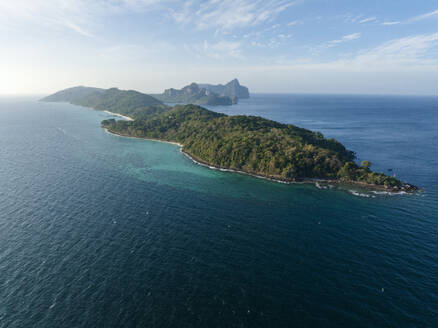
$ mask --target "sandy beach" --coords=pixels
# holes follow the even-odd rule
[[[119,114],[115,113],[105,110],[103,111],[109,114],[123,118],[126,120],[131,121],[133,121],[133,119],[127,116],[126,116]]]
[[[149,138],[137,137],[129,136],[121,134],[115,133],[111,131],[106,128],[104,128],[105,131],[110,134],[126,138],[130,138],[146,140],[150,141],[166,143],[176,145],[182,148],[183,146],[182,144],[175,142]]]

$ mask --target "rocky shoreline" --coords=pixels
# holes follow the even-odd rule
[[[421,191],[421,189],[416,186],[409,184],[405,184],[400,187],[389,187],[385,186],[368,184],[355,181],[347,181],[336,179],[301,178],[299,179],[283,179],[278,177],[259,174],[222,167],[212,165],[198,158],[184,150],[181,145],[181,152],[189,158],[195,163],[209,168],[226,172],[231,172],[248,175],[254,177],[285,184],[310,184],[314,185],[319,189],[330,189],[330,188],[343,186],[350,187],[359,187],[368,191],[396,193],[407,193],[411,194],[417,191]],[[160,141],[159,139],[154,141]]]

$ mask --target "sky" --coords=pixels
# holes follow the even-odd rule
[[[192,82],[213,83],[225,83],[236,77],[253,92],[280,93],[392,94],[420,94],[438,95],[438,1],[434,0],[208,0],[13,0],[0,0],[0,94],[48,94],[64,88],[81,85],[109,88],[134,89],[144,92],[161,92],[166,88],[179,88]]]

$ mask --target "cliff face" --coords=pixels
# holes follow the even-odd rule
[[[233,80],[224,85],[220,84],[219,85],[205,84],[200,84],[199,86],[206,89],[216,93],[222,96],[227,96],[231,98],[238,98],[242,99],[249,98],[249,91],[247,87],[240,85],[239,81],[237,79],[233,79]]]
[[[233,99],[231,97],[219,95],[212,91],[205,88],[201,88],[197,83],[193,83],[179,90],[174,88],[166,89],[162,94],[158,95],[153,95],[157,98],[165,102],[170,103],[189,103],[201,105],[233,105]]]

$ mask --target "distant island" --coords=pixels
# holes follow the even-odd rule
[[[76,87],[60,91],[41,100],[44,101],[67,102],[130,117],[132,121],[110,119],[102,121],[102,127],[113,133],[123,136],[151,139],[181,144],[183,152],[197,162],[208,166],[225,170],[231,170],[287,183],[298,182],[305,182],[333,184],[353,184],[376,190],[414,192],[418,188],[390,176],[372,171],[370,162],[364,160],[359,166],[355,161],[355,153],[346,149],[341,143],[331,138],[326,139],[321,133],[308,130],[289,124],[283,124],[260,117],[241,115],[229,116],[208,110],[197,105],[177,105],[171,107],[148,95],[135,91],[125,91],[114,88],[105,90],[96,88]]]
[[[250,97],[249,92],[247,87],[240,85],[238,79],[233,79],[233,80],[224,85],[220,84],[219,85],[205,84],[199,84],[199,88],[203,88],[220,95],[221,96],[227,96],[231,98],[245,99]]]
[[[120,90],[116,88],[104,89],[80,86],[78,86],[59,91],[40,100],[48,102],[67,102],[76,105],[92,108],[98,110],[106,111],[136,119],[145,118],[153,114],[161,113],[171,108],[159,100],[149,95],[132,90]]]
[[[216,106],[219,105],[226,105],[226,106],[238,103],[239,98],[249,98],[249,92],[247,87],[241,86],[238,80],[235,79],[224,85],[220,84],[219,85],[203,84],[192,83],[178,90],[173,88],[167,89],[161,94],[155,94],[152,96],[166,103],[191,104]]]

